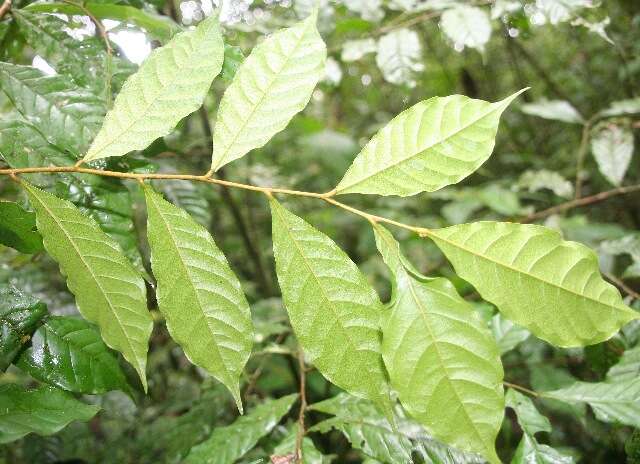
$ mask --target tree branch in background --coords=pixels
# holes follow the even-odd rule
[[[301,348],[299,346],[298,353],[299,383],[300,390],[300,406],[298,418],[298,426],[296,438],[294,454],[296,463],[303,463],[303,440],[306,432],[305,429],[305,414],[307,406],[306,393],[306,371],[304,359],[304,354]]]
[[[12,1],[13,0],[4,0],[4,1],[0,7],[0,19],[3,18],[6,13],[11,9]]]

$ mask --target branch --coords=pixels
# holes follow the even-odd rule
[[[12,0],[4,0],[4,1],[0,7],[0,19],[2,19],[7,12],[11,9],[12,4]]]
[[[612,197],[636,192],[640,192],[640,184],[630,186],[620,187],[589,196],[572,200],[555,206],[538,212],[533,213],[517,221],[523,223],[529,223],[534,221],[554,214],[563,212],[573,208],[580,207],[606,200]]]

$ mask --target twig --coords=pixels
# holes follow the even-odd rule
[[[294,454],[296,463],[303,463],[303,440],[306,432],[305,429],[305,414],[307,406],[306,393],[306,375],[304,358],[304,354],[301,348],[298,348],[298,355],[299,378],[300,390],[300,406],[298,418],[298,428],[296,438]]]
[[[609,273],[604,273],[604,276],[623,291],[629,296],[634,299],[640,300],[640,294],[635,291],[625,284],[624,281]]]
[[[581,137],[581,140],[577,157],[576,166],[575,195],[574,199],[579,199],[581,196],[582,185],[583,179],[583,170],[584,162],[588,149],[588,144],[592,123],[591,119],[584,124]]]
[[[11,8],[12,4],[12,0],[4,0],[4,1],[0,7],[0,19],[4,17],[4,16]]]
[[[522,386],[505,381],[504,380],[503,384],[508,387],[517,390],[519,390],[529,395],[538,398],[545,396],[543,394]]]
[[[620,187],[589,196],[576,199],[563,203],[541,211],[535,212],[517,221],[523,223],[528,223],[554,214],[563,212],[573,208],[580,207],[603,201],[615,196],[638,192],[640,191],[640,184],[635,185]]]
[[[112,64],[113,50],[106,29],[101,21],[86,8],[82,3],[71,0],[62,0],[62,2],[76,7],[89,17],[96,27],[98,33],[104,42],[106,50],[105,77],[105,89],[107,108],[111,108],[112,94],[111,90],[112,72]]]

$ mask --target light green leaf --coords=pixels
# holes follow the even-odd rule
[[[498,313],[493,316],[491,320],[491,330],[497,342],[501,355],[515,348],[529,337],[531,333],[526,329],[515,324],[511,321]]]
[[[611,381],[595,383],[583,382],[577,382],[565,388],[541,393],[546,398],[551,398],[575,405],[587,403],[593,410],[597,419],[606,422],[619,423],[636,427],[640,427],[640,378],[637,377],[629,380],[615,379]]]
[[[403,266],[398,266],[403,260],[395,240],[388,231],[379,225],[375,225],[376,242],[389,266],[396,266],[395,294],[392,305],[383,325],[382,353],[392,386],[398,393],[400,401],[407,411],[438,439],[461,449],[482,454],[491,462],[499,462],[495,449],[495,440],[504,416],[503,371],[497,345],[480,316],[471,305],[460,297],[451,283],[443,278],[419,279],[410,274]],[[397,250],[398,256],[389,259],[391,249]]]
[[[260,438],[270,432],[290,409],[297,399],[297,395],[293,394],[277,399],[269,399],[262,402],[246,415],[239,418],[229,426],[216,428],[208,439],[192,448],[182,464],[226,464],[233,463],[254,447]]]
[[[52,143],[62,150],[68,150],[75,156],[83,152],[96,134],[104,115],[105,109],[103,102],[86,89],[78,87],[62,75],[47,76],[36,68],[0,62],[0,87],[21,115]]]
[[[491,24],[489,16],[483,9],[471,6],[463,5],[448,9],[442,14],[440,24],[442,30],[454,44],[457,47],[468,47],[477,49],[482,52],[491,35]]]
[[[20,354],[16,365],[36,379],[69,391],[90,394],[98,394],[113,390],[129,391],[125,376],[119,365],[117,358],[107,347],[101,339],[99,331],[92,325],[81,319],[70,317],[50,317],[34,333],[30,347]]]
[[[281,457],[294,455],[298,430],[298,423],[290,429],[290,430],[283,440],[275,447],[272,453],[272,462],[274,457]],[[302,446],[303,464],[323,464],[329,460],[319,452],[314,445],[313,441],[309,438],[305,437],[302,442]]]
[[[173,35],[181,30],[180,26],[166,16],[155,14],[149,10],[127,5],[104,2],[87,2],[82,5],[98,19],[110,19],[120,21],[127,23],[132,23],[145,30],[152,36],[163,42],[167,42]],[[74,15],[85,15],[85,11],[79,7],[68,3],[54,2],[39,2],[26,5],[25,10],[35,12],[52,13]]]
[[[521,105],[520,110],[526,114],[540,117],[546,119],[560,121],[568,123],[583,124],[584,120],[580,114],[569,102],[562,100],[541,100],[536,102]]]
[[[623,354],[618,363],[611,367],[607,373],[607,381],[621,381],[632,380],[640,377],[640,345],[633,348],[626,350]]]
[[[74,420],[88,421],[101,409],[97,406],[84,404],[62,390],[47,386],[34,390],[26,390],[14,384],[0,385],[0,443],[7,443],[18,439],[30,433],[36,433],[42,435],[50,435],[62,429]]]
[[[607,117],[612,117],[633,114],[640,113],[640,97],[636,98],[612,102],[608,108],[599,113],[600,116]]]
[[[447,228],[427,231],[423,234],[432,239],[452,263],[458,275],[472,284],[486,300],[496,305],[507,318],[528,329],[540,338],[561,347],[581,346],[598,343],[609,338],[627,322],[638,318],[638,314],[624,304],[618,290],[603,280],[599,273],[597,258],[594,252],[582,244],[562,240],[559,232],[541,226],[487,221],[454,226]]]
[[[35,214],[25,210],[17,203],[5,201],[0,201],[0,244],[11,247],[23,253],[32,254],[42,250],[42,238],[35,228]]]
[[[167,45],[155,50],[143,63],[138,71],[127,80],[115,100],[113,108],[107,113],[103,125],[84,158],[87,161],[114,156],[121,156],[135,150],[143,149],[156,139],[169,133],[181,119],[198,109],[202,104],[213,80],[221,71],[224,55],[224,46],[217,17],[213,15],[200,23],[196,29],[177,34]]]
[[[286,127],[292,117],[306,106],[318,81],[325,76],[326,47],[316,28],[316,15],[314,14],[307,19],[294,26],[275,33],[256,46],[238,69],[232,82],[225,92],[220,104],[214,129],[213,140],[212,170],[216,171],[225,164],[241,157],[251,150],[263,146],[277,133]]]
[[[145,192],[148,215],[147,231],[152,257],[151,261],[153,273],[157,280],[157,292],[158,306],[166,320],[168,330],[190,360],[210,373],[230,390],[241,412],[242,406],[239,389],[239,378],[251,352],[253,336],[253,329],[249,307],[238,280],[207,230],[196,222],[184,211],[168,202],[147,186]]]
[[[571,464],[575,463],[574,457],[564,454],[547,445],[541,445],[534,438],[527,434],[525,434],[522,439],[510,464]]]
[[[0,290],[0,372],[4,372],[29,339],[47,313],[47,306],[35,298],[22,292],[11,286],[1,285]]]
[[[281,206],[276,200],[272,199],[271,204],[273,223],[273,244],[276,269],[285,304],[292,326],[308,360],[332,383],[355,395],[372,400],[388,411],[389,403],[385,374],[380,349],[379,319],[382,311],[382,306],[377,295],[357,267],[341,249],[327,236]]]
[[[422,58],[422,49],[420,38],[416,32],[410,29],[402,28],[390,32],[380,37],[377,46],[376,63],[382,73],[385,80],[393,84],[405,84],[412,88],[416,85],[415,74],[424,70],[424,66]]]
[[[360,153],[336,188],[338,194],[357,193],[407,196],[426,191],[431,192],[460,181],[472,173],[489,158],[493,149],[500,115],[511,102],[521,91],[497,103],[490,103],[458,95],[432,98],[419,103],[399,114],[373,137]]]
[[[629,129],[624,127],[613,125],[608,125],[596,131],[591,140],[591,149],[600,171],[609,182],[615,186],[619,186],[624,178],[631,161],[634,149],[634,137],[633,132]]]
[[[537,410],[530,398],[527,397],[513,389],[509,389],[505,396],[506,406],[511,408],[517,413],[518,422],[525,433],[533,436],[538,432],[551,432],[551,425],[548,419]]]
[[[37,216],[37,227],[43,237],[45,249],[59,263],[62,273],[67,276],[67,286],[75,296],[79,311],[87,320],[98,325],[103,339],[108,346],[120,352],[136,369],[146,391],[146,378],[145,371],[148,342],[152,329],[152,319],[147,309],[145,284],[140,275],[123,255],[116,242],[104,233],[94,221],[81,213],[72,203],[58,198],[22,181]]]

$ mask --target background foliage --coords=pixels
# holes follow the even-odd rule
[[[151,1],[31,3],[17,0],[0,21],[0,151],[2,167],[70,166],[88,151],[95,167],[117,171],[205,173],[211,166],[211,139],[216,140],[213,161],[219,177],[257,185],[327,192],[340,182],[360,148],[397,114],[430,97],[460,94],[494,103],[524,87],[531,87],[503,113],[493,155],[475,174],[456,185],[410,197],[349,195],[349,205],[406,223],[435,228],[482,220],[538,222],[596,250],[603,275],[620,289],[626,304],[640,309],[640,223],[639,162],[633,147],[640,121],[640,5],[634,0],[595,2],[589,0],[483,1],[445,0],[348,0],[319,2],[318,29],[329,50],[326,71],[305,109],[265,145],[226,165],[263,142],[254,132],[226,124],[229,133],[211,126],[219,107],[237,105],[240,113],[247,93],[239,83],[222,99],[241,62],[264,37],[307,18],[314,6],[311,1]],[[30,187],[28,196],[4,175],[0,181],[0,368],[0,422],[1,442],[1,459],[8,463],[35,462],[293,462],[301,387],[306,393],[306,436],[302,444],[305,462],[483,462],[480,458],[439,443],[414,421],[429,421],[410,381],[397,391],[411,417],[397,406],[393,426],[383,405],[347,395],[298,358],[298,345],[282,302],[272,248],[270,207],[262,195],[178,180],[153,182],[153,187],[194,219],[179,216],[151,190],[121,179],[64,173],[21,177],[71,204],[96,221],[104,249],[122,249],[129,262],[110,263],[130,279],[136,301],[127,303],[139,314],[134,331],[151,331],[144,295],[154,320],[147,364],[147,395],[131,366],[101,341],[116,348],[120,335],[101,333],[77,314],[96,324],[111,303],[97,293],[89,302],[74,301],[56,264],[45,252],[31,212],[52,196]],[[492,282],[487,272],[472,273],[458,251],[442,248],[460,276],[433,243],[401,229],[392,231],[403,247],[401,256],[385,228],[373,234],[367,221],[308,199],[286,196],[271,204],[277,229],[296,223],[300,241],[316,240],[346,273],[353,270],[324,238],[304,228],[283,206],[331,237],[358,266],[385,303],[392,301],[391,279],[447,301],[454,315],[471,307],[478,315],[473,327],[459,327],[450,313],[447,330],[490,332],[497,342],[505,372],[506,390],[507,411],[495,446],[502,462],[639,462],[640,403],[638,325],[634,320],[608,340],[582,348],[557,348],[530,334],[531,321],[506,318],[478,295]],[[198,305],[198,288],[186,296],[161,291],[172,282],[175,259],[151,264],[150,255],[163,237],[145,239],[147,210],[150,223],[171,216],[164,227],[174,231],[194,222],[211,233],[217,242],[201,241],[201,257],[234,288],[238,321],[245,323],[250,305],[254,331],[231,356],[249,360],[239,382],[216,362],[202,366],[204,349],[183,352],[176,342],[190,338],[183,321],[165,318],[162,304]],[[183,96],[207,92],[211,69],[202,70],[197,53],[177,63],[165,53],[129,88],[150,89],[157,69],[168,68],[193,80],[144,116],[158,121],[156,135],[145,141],[134,131],[117,139],[140,144],[141,150],[122,158],[104,158],[91,146],[118,91],[150,51],[211,14],[218,6],[225,44],[221,75],[207,94],[203,109]],[[303,25],[295,33],[309,42],[280,86],[286,86],[305,66],[318,67],[313,33]],[[607,338],[618,328],[590,323],[582,313],[572,321],[575,336]],[[332,381],[349,390],[355,377],[332,359],[306,354],[320,370],[333,366]],[[304,98],[283,103],[272,134],[305,104]],[[536,283],[508,283],[500,303],[522,292],[521,302]],[[292,297],[282,276],[299,274],[300,266],[278,272],[285,300]],[[128,347],[124,357],[141,370],[140,348]],[[275,254],[288,259],[291,243],[274,241]],[[73,221],[80,220],[66,202],[56,205]],[[47,250],[63,265],[69,249]],[[241,418],[225,384],[245,405]],[[407,373],[390,371],[388,376],[402,386]],[[576,344],[559,336],[545,339],[566,347]],[[462,228],[439,233],[445,240],[464,232]],[[478,348],[478,362],[498,356]],[[52,417],[38,417],[38,405],[45,403]],[[396,348],[392,336],[382,354],[389,357]],[[129,126],[122,118],[111,117],[111,127]],[[272,64],[265,56],[256,55],[256,67]],[[485,377],[495,380],[500,373],[486,369]],[[421,384],[441,374],[436,368]],[[309,308],[286,303],[301,313]],[[487,393],[481,403],[497,401]],[[497,230],[487,240],[509,231]]]

